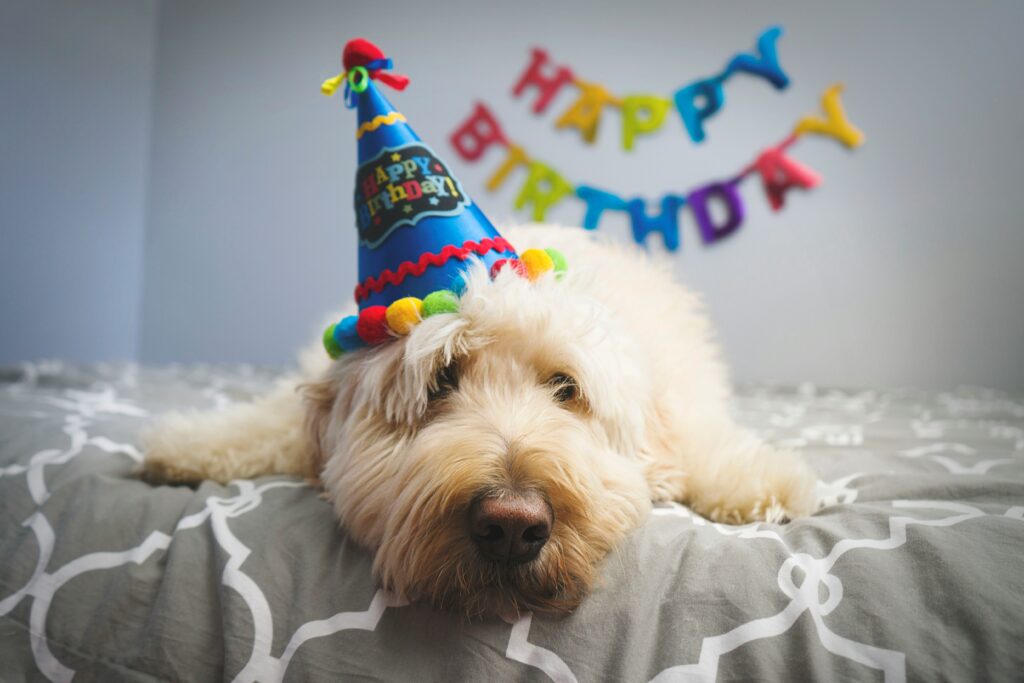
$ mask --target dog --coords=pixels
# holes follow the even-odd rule
[[[697,296],[673,280],[668,267],[633,247],[603,242],[581,229],[529,225],[504,232],[516,247],[552,246],[564,253],[570,268],[563,274],[548,273],[533,283],[507,267],[493,278],[481,264],[468,264],[458,312],[427,317],[405,337],[329,360],[320,348],[303,356],[302,372],[255,401],[215,413],[169,415],[145,434],[145,477],[160,482],[227,481],[271,474],[297,475],[317,481],[349,536],[375,553],[374,572],[379,584],[400,596],[472,617],[533,611],[564,613],[576,608],[594,585],[603,559],[647,518],[652,502],[675,501],[718,523],[784,522],[813,512],[816,476],[796,454],[763,443],[728,417],[729,381],[709,321]]]

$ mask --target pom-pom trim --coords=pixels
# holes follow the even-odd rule
[[[404,297],[393,302],[388,306],[371,306],[364,309],[357,315],[348,316],[325,330],[323,337],[324,348],[333,360],[345,353],[369,345],[381,344],[395,337],[409,334],[413,328],[425,319],[436,315],[458,313],[460,295],[450,290],[436,290],[421,300],[415,297]],[[552,271],[559,279],[567,269],[567,263],[562,253],[554,249],[529,249],[519,258],[501,258],[492,265],[490,273],[492,279],[507,267],[531,282]],[[483,240],[480,245],[473,242],[466,242],[463,249],[470,250],[483,246],[483,242],[492,242],[483,253],[493,248],[512,251],[511,246],[500,237],[493,240]],[[470,251],[464,256],[452,255],[447,257],[467,258]],[[456,247],[449,246],[446,250],[458,251]],[[399,269],[410,264],[406,261]]]

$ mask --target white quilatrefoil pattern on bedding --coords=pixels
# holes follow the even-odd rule
[[[660,635],[643,634],[650,650],[629,674],[654,681],[716,680],[726,660],[729,674],[784,676],[744,648],[759,641],[790,637],[802,642],[812,636],[823,651],[846,661],[855,676],[903,682],[911,671],[928,672],[927,652],[914,652],[848,632],[851,625],[832,616],[851,600],[864,603],[872,591],[861,586],[852,598],[845,582],[864,579],[845,558],[851,554],[872,563],[867,553],[893,554],[903,565],[914,562],[907,549],[924,529],[956,535],[928,537],[935,543],[959,544],[979,529],[1019,545],[1024,517],[1024,402],[994,391],[967,389],[931,395],[918,392],[824,391],[806,384],[795,391],[746,390],[737,399],[738,417],[771,441],[804,449],[819,474],[820,515],[782,527],[765,523],[734,527],[710,522],[681,505],[658,507],[640,536],[697,539],[706,547],[727,543],[770,544],[774,566],[759,567],[758,600],[742,619],[724,612],[697,629],[688,628],[678,656]],[[376,651],[361,660],[358,651],[332,661],[330,649],[316,651],[312,665],[303,656],[309,644],[349,630],[377,632],[386,613],[402,606],[411,625],[449,620],[455,657],[468,641],[490,645],[489,655],[523,667],[518,676],[544,675],[559,682],[621,677],[625,672],[585,664],[600,643],[588,641],[588,604],[566,622],[525,614],[506,625],[503,647],[494,623],[462,626],[445,615],[428,616],[363,580],[361,610],[341,609],[325,616],[303,604],[283,602],[253,553],[254,542],[273,544],[273,539],[248,539],[232,526],[248,516],[272,515],[273,498],[291,489],[318,515],[330,512],[301,481],[280,478],[236,482],[200,499],[198,510],[175,516],[167,531],[156,529],[137,536],[135,546],[109,545],[102,533],[75,539],[82,547],[71,559],[54,560],[54,550],[65,543],[48,514],[52,478],[62,475],[62,487],[90,473],[90,465],[118,474],[129,486],[140,487],[130,473],[142,456],[131,437],[154,412],[174,407],[184,398],[197,408],[221,407],[267,387],[274,375],[245,368],[224,372],[206,368],[157,371],[126,366],[79,369],[52,363],[25,366],[2,387],[0,417],[6,430],[39,422],[55,426],[30,453],[0,447],[0,501],[13,501],[16,488],[28,493],[27,507],[2,506],[35,541],[11,543],[30,573],[0,571],[0,617],[16,620],[15,609],[28,610],[22,666],[55,681],[71,681],[84,655],[76,648],[55,640],[50,612],[67,593],[60,590],[84,574],[146,563],[167,552],[179,537],[206,529],[221,558],[219,585],[244,602],[250,636],[244,645],[225,635],[225,678],[236,681],[279,681],[333,669],[337,675],[354,662],[384,678],[399,677],[383,662],[375,669]],[[938,490],[957,489],[958,480],[970,483],[971,499],[904,498],[922,478],[935,480]],[[839,518],[852,529],[824,535],[813,526],[818,517]],[[621,609],[659,603],[664,597],[641,585],[642,599],[616,605]],[[457,660],[448,671],[453,677],[470,676],[480,657],[473,656],[462,670]],[[145,673],[142,657],[104,664]],[[588,646],[560,649],[574,638],[551,638],[566,628]],[[150,389],[176,381],[175,391],[153,399]],[[1021,629],[1000,625],[1008,639],[1020,639]],[[882,613],[886,607],[884,596],[879,603],[856,606]],[[1011,530],[993,526],[993,518],[1017,522]],[[630,585],[631,576],[613,574],[608,580]],[[607,601],[614,585],[590,600]],[[364,558],[347,571],[368,569]],[[385,639],[374,645],[386,652],[392,644]]]

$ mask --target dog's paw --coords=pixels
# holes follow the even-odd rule
[[[144,457],[142,462],[135,471],[136,476],[146,482],[154,485],[179,484],[193,485],[207,478],[204,465],[210,459],[206,449],[206,445],[201,438],[197,438],[191,422],[182,416],[171,415],[144,430],[141,435]]]
[[[817,508],[817,502],[815,494],[816,478],[809,469],[803,466],[772,482],[772,493],[755,504],[750,512],[752,520],[781,524],[813,514]]]
[[[770,470],[760,482],[751,482],[746,486],[737,486],[726,495],[717,497],[705,512],[699,511],[713,521],[735,525],[762,522],[781,524],[810,515],[816,510],[815,486],[816,478],[802,463],[798,463],[794,468]]]
[[[766,499],[754,501],[752,504],[740,507],[724,506],[716,507],[708,510],[705,516],[713,522],[734,525],[740,525],[759,522],[765,522],[777,524],[783,524],[800,517],[806,516],[812,511],[804,506],[790,507],[776,497],[772,496]]]
[[[812,510],[804,505],[797,509],[793,509],[774,497],[770,497],[764,504],[758,503],[751,512],[751,521],[762,521],[770,523],[781,524],[787,523],[793,519],[808,515]]]
[[[651,462],[645,469],[645,475],[653,502],[663,502],[684,500],[686,491],[686,475],[682,468],[675,465],[658,462]]]
[[[182,467],[156,453],[147,453],[143,462],[134,471],[135,476],[143,481],[152,485],[194,485],[203,479],[202,475],[197,471]]]

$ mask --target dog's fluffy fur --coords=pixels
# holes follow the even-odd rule
[[[306,355],[303,374],[256,401],[217,413],[169,416],[147,434],[145,467],[148,477],[162,481],[228,480],[275,473],[296,474],[320,481],[343,526],[355,540],[376,552],[374,568],[381,584],[401,595],[472,615],[528,609],[562,611],[574,608],[588,591],[604,556],[645,519],[652,501],[679,501],[717,522],[783,521],[812,512],[814,476],[796,455],[764,444],[732,422],[727,413],[728,380],[698,298],[673,281],[667,269],[633,249],[599,243],[579,229],[536,227],[511,230],[505,234],[517,248],[554,247],[565,253],[570,269],[561,280],[550,274],[530,283],[507,268],[492,281],[482,266],[471,267],[459,313],[430,316],[405,337],[328,362],[321,348]],[[534,561],[516,566],[493,563],[480,556],[467,532],[467,509],[477,495],[522,490],[538,490],[550,503],[555,519],[549,540]],[[564,391],[565,375],[575,381],[577,391]]]

